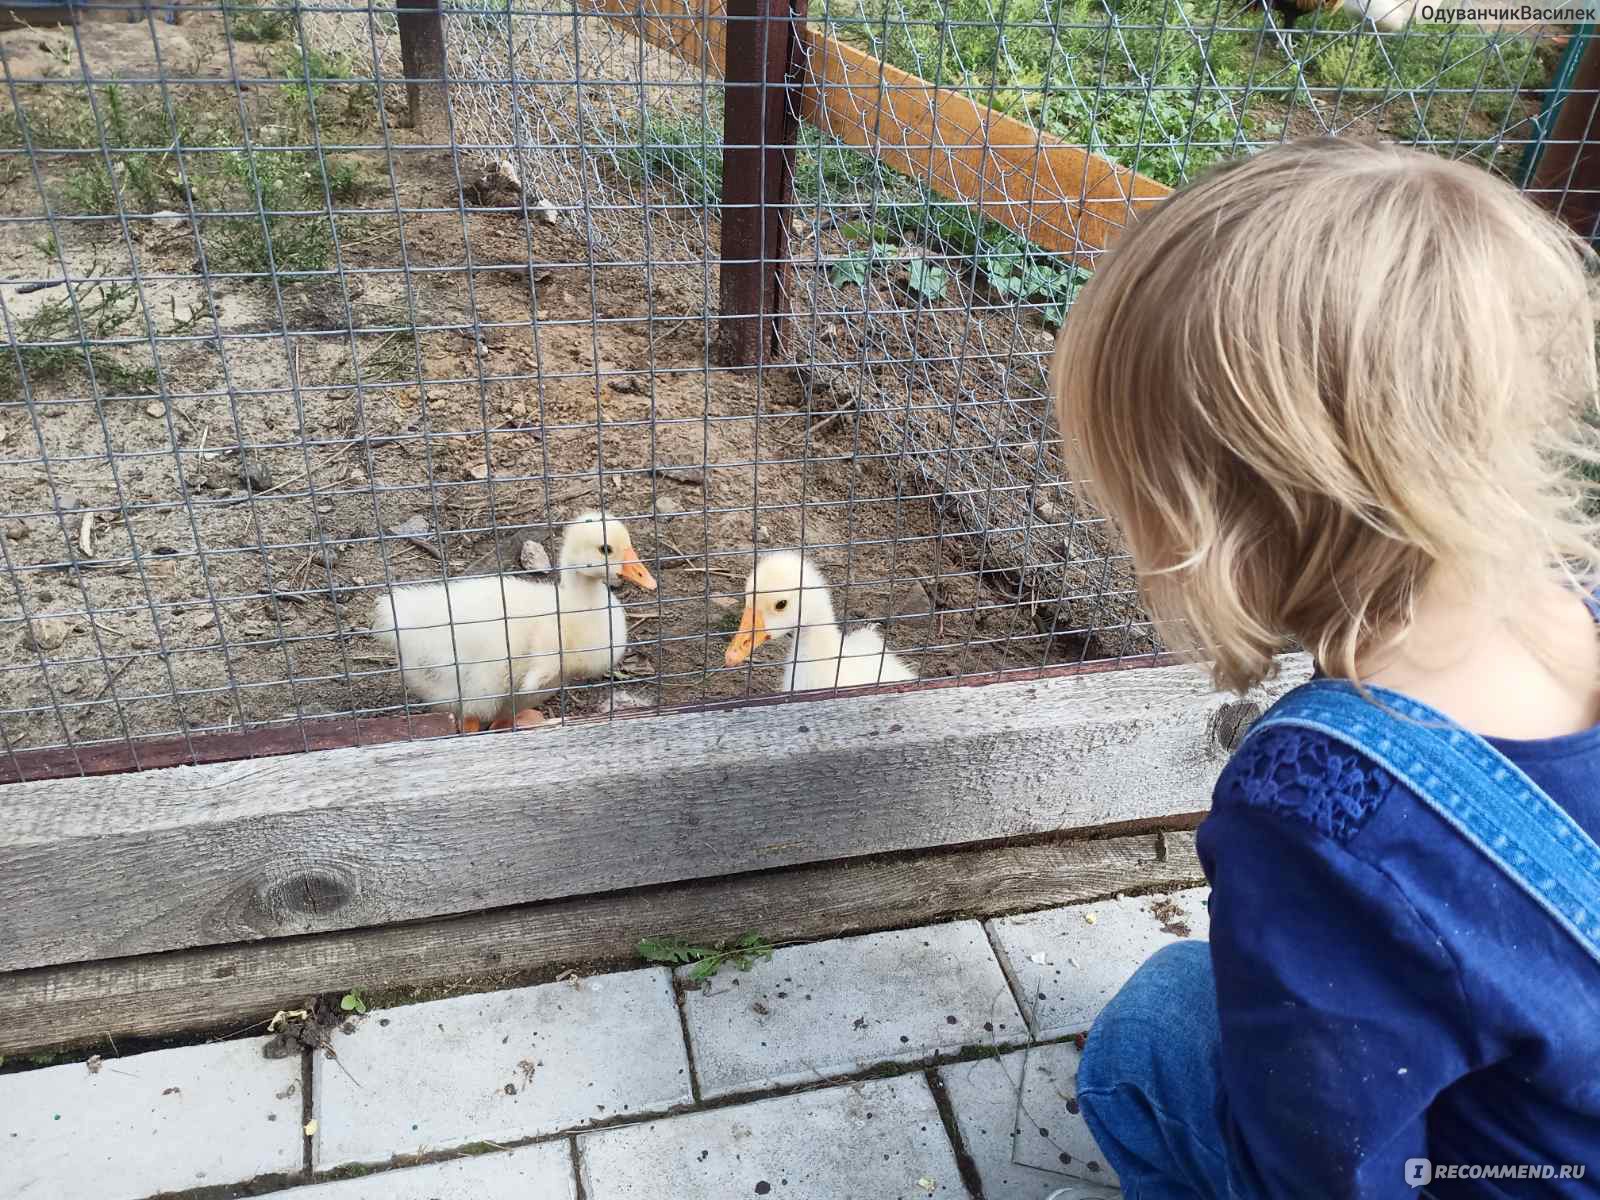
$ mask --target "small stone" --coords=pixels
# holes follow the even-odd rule
[[[934,605],[927,589],[921,581],[913,579],[898,585],[894,591],[894,615],[896,623],[909,623],[926,622],[932,619]]]
[[[542,223],[548,225],[555,225],[559,218],[559,211],[549,200],[541,198],[537,202],[534,212],[537,219]]]
[[[612,705],[615,710],[649,708],[655,707],[655,700],[649,695],[641,691],[625,689],[613,689],[611,696]]]
[[[154,401],[144,406],[144,411],[147,416],[158,419],[164,416],[166,410],[164,404],[159,401]]]
[[[475,481],[484,481],[488,479],[490,473],[489,468],[486,463],[479,462],[471,465],[466,472],[468,478]]]
[[[272,475],[266,464],[255,456],[246,454],[241,457],[237,473],[239,479],[249,491],[258,492],[269,490],[273,485]]]
[[[697,466],[664,464],[653,468],[655,475],[677,482],[696,486],[703,485],[705,481],[705,472],[703,468]]]
[[[320,515],[328,515],[334,512],[334,505],[330,503],[316,505],[316,512]]]
[[[391,531],[395,536],[410,537],[427,537],[431,535],[432,529],[429,520],[423,514],[417,513],[409,516],[402,522],[392,527]]]
[[[83,506],[80,500],[75,494],[68,492],[61,492],[58,498],[57,505],[58,512],[74,512],[80,510]]]
[[[654,505],[654,511],[658,514],[667,516],[681,514],[685,511],[684,507],[669,496],[661,495],[656,498]]]
[[[28,526],[21,520],[11,520],[4,523],[0,530],[6,540],[18,542],[27,540],[29,533]]]
[[[82,682],[75,678],[67,678],[62,680],[58,686],[58,690],[65,695],[72,695],[79,691]]]
[[[50,652],[59,648],[66,640],[73,630],[71,622],[61,618],[39,618],[30,623],[29,633],[25,640],[26,647],[41,652]]]
[[[545,573],[551,570],[551,563],[545,547],[537,540],[529,539],[522,543],[519,553],[519,564],[524,571],[536,573]]]

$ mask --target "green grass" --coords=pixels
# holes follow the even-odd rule
[[[1239,27],[1260,22],[1249,8],[1217,8],[1218,0],[1120,0],[1114,28],[1099,0],[894,0],[884,21],[888,0],[829,0],[825,10],[837,35],[887,61],[1104,154],[1168,184],[1180,184],[1206,165],[1254,142],[1277,140],[1286,104],[1304,104],[1308,87],[1330,108],[1335,90],[1346,120],[1411,89],[1432,99],[1394,102],[1396,136],[1477,142],[1522,112],[1517,90],[1540,87],[1547,77],[1555,52],[1519,37],[1487,34],[1462,27],[1416,25],[1402,37],[1361,36],[1348,17],[1323,13],[1304,19],[1290,36],[1300,71],[1260,29]]]

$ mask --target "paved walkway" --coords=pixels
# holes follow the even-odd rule
[[[727,965],[700,989],[658,967],[375,1011],[333,1042],[338,1056],[265,1058],[266,1039],[238,1040],[0,1076],[0,1195],[21,1200],[126,1200],[257,1180],[252,1192],[302,1200],[707,1200],[750,1195],[785,1200],[882,1200],[979,1196],[983,1200],[1099,1200],[1119,1195],[1081,1120],[1073,1094],[1078,1051],[1073,1039],[1141,960],[1167,940],[1206,934],[1205,891],[1110,900],[985,922],[965,921],[788,947],[746,973]]]

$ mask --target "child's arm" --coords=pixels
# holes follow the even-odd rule
[[[1353,854],[1346,840],[1293,815],[1241,805],[1223,805],[1202,827],[1200,849],[1212,884],[1211,935],[1222,1036],[1223,1120],[1239,1170],[1260,1196],[1387,1197],[1404,1193],[1404,1160],[1427,1155],[1424,1111],[1440,1092],[1481,1063],[1482,1055],[1454,960],[1438,935],[1386,873]]]

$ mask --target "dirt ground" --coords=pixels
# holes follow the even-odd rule
[[[303,715],[393,712],[405,702],[397,675],[363,631],[371,595],[386,584],[496,568],[496,546],[512,569],[525,537],[555,552],[555,523],[599,502],[625,519],[661,584],[658,594],[629,593],[634,645],[619,682],[568,692],[565,712],[689,702],[774,690],[778,669],[725,670],[721,660],[754,548],[805,545],[835,579],[837,604],[849,619],[887,620],[887,640],[932,677],[1034,666],[1069,653],[972,571],[928,499],[901,497],[853,414],[807,403],[792,373],[707,370],[707,312],[716,312],[716,273],[697,263],[641,271],[600,262],[574,229],[512,214],[463,214],[451,156],[404,149],[409,133],[394,131],[395,153],[353,152],[374,187],[340,229],[336,277],[276,286],[268,276],[195,278],[203,242],[186,214],[55,224],[60,250],[73,274],[133,275],[157,337],[131,317],[101,334],[130,343],[94,361],[155,366],[159,386],[95,403],[82,367],[0,400],[0,554],[0,728],[9,749],[222,728]],[[21,293],[19,283],[60,277],[35,181],[25,172],[0,194],[0,289],[9,330],[67,292],[61,287]],[[161,30],[162,58],[203,80],[266,69],[263,47],[223,42],[209,13]],[[145,25],[92,24],[80,31],[96,77],[154,76],[154,54]],[[69,33],[17,30],[0,36],[13,77],[78,72]],[[240,125],[263,137],[255,96],[226,87],[194,94],[202,103],[238,103]],[[71,162],[39,159],[47,195]]]

